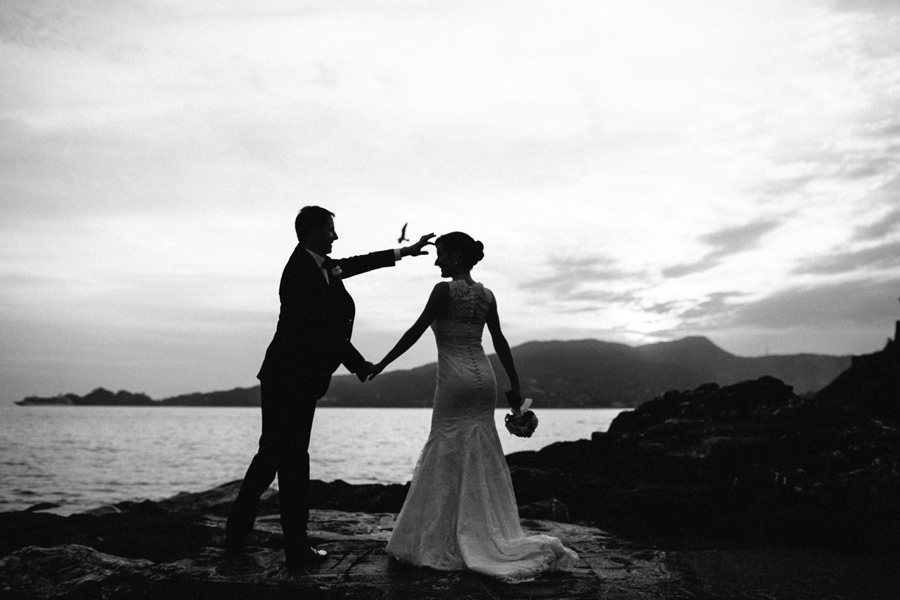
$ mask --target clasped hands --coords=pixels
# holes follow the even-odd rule
[[[380,364],[374,364],[366,360],[364,363],[355,373],[360,382],[370,381],[380,374],[384,368],[384,366]]]

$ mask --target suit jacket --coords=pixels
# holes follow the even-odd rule
[[[260,381],[302,386],[305,394],[319,398],[326,392],[332,375],[342,363],[353,373],[365,362],[351,342],[351,338],[355,313],[355,305],[342,280],[371,270],[395,264],[394,250],[389,250],[333,261],[341,270],[340,276],[329,275],[330,283],[326,281],[321,269],[303,245],[298,244],[284,268],[279,288],[280,310],[276,332],[267,350],[258,377]]]

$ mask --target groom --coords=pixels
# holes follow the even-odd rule
[[[268,348],[258,377],[261,389],[262,429],[258,451],[248,469],[227,521],[225,543],[226,551],[240,551],[253,528],[260,497],[278,475],[279,501],[287,569],[293,569],[324,558],[326,553],[311,547],[307,536],[309,479],[310,470],[308,449],[316,402],[327,392],[332,375],[341,363],[363,382],[373,366],[364,359],[350,341],[356,306],[341,280],[365,272],[394,265],[401,257],[428,254],[423,249],[434,234],[422,236],[418,242],[407,247],[337,260],[329,258],[335,239],[334,214],[318,206],[307,206],[300,211],[294,222],[299,242],[283,271],[279,289],[281,305],[276,332]]]

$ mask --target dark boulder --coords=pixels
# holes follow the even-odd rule
[[[624,535],[709,535],[800,546],[849,546],[863,549],[900,548],[900,434],[889,421],[876,419],[871,410],[850,399],[797,397],[791,387],[770,376],[723,387],[710,383],[688,391],[671,391],[617,417],[606,433],[595,433],[590,440],[555,444],[539,451],[507,456],[519,498],[530,504],[553,497],[566,504],[572,520],[586,520]]]
[[[842,373],[832,382],[816,394],[816,399],[848,402],[863,409],[874,418],[889,421],[896,426],[900,425],[900,340],[890,340],[882,351],[867,355],[853,357],[851,367]]]

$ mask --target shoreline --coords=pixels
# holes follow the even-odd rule
[[[852,367],[814,397],[796,395],[790,385],[769,376],[728,386],[707,383],[693,390],[668,392],[616,417],[606,432],[593,433],[591,439],[553,443],[539,450],[506,454],[524,529],[551,532],[583,557],[573,572],[551,574],[526,585],[531,598],[608,598],[791,600],[891,600],[900,597],[900,413],[900,345],[891,341],[882,352],[854,359]],[[512,598],[509,587],[464,572],[451,574],[399,567],[384,554],[384,545],[408,486],[312,481],[310,507],[316,516],[310,537],[336,556],[286,585],[278,575],[280,532],[276,491],[261,501],[258,524],[251,537],[252,552],[235,566],[221,552],[225,516],[241,482],[235,481],[198,494],[181,494],[159,502],[126,502],[66,518],[39,512],[0,513],[0,585],[4,590],[23,589],[17,598],[77,598],[43,582],[76,569],[102,590],[114,564],[112,582],[133,581],[123,598],[176,597],[189,588],[195,597],[212,595],[210,585],[225,586],[234,598],[262,594],[284,598],[301,592],[311,598],[407,597],[444,598]],[[59,583],[77,589],[83,579]]]
[[[263,496],[257,521],[245,554],[227,556],[222,549],[225,517],[241,483],[237,480],[203,492],[179,495],[159,502],[127,502],[67,517],[32,512],[0,513],[0,530],[7,534],[0,539],[0,589],[20,599],[103,597],[130,598],[173,598],[188,597],[347,598],[402,597],[442,599],[515,597],[524,590],[530,598],[593,598],[611,592],[627,597],[658,598],[658,588],[687,590],[692,583],[669,565],[664,553],[633,546],[591,526],[523,518],[525,531],[556,536],[579,553],[580,561],[572,571],[549,573],[533,581],[511,586],[470,572],[440,572],[403,566],[383,553],[397,512],[390,510],[405,493],[404,486],[352,486],[338,482],[314,482],[320,503],[367,510],[311,509],[310,534],[313,543],[329,552],[328,560],[294,576],[280,569],[283,558],[276,492],[271,489]]]
[[[0,513],[0,590],[19,600],[73,600],[84,597],[155,598],[170,600],[185,597],[244,597],[336,599],[414,597],[451,600],[460,598],[485,599],[528,597],[538,599],[625,598],[714,600],[735,597],[751,600],[892,600],[900,595],[900,575],[895,568],[900,552],[878,553],[817,548],[789,548],[699,537],[630,539],[591,525],[520,515],[526,531],[556,536],[579,553],[579,562],[571,572],[548,573],[530,582],[510,586],[469,572],[441,572],[404,566],[388,558],[384,551],[403,486],[352,486],[335,482],[315,482],[319,505],[333,507],[311,509],[310,534],[315,545],[329,551],[329,560],[298,575],[287,575],[280,567],[283,560],[276,490],[265,493],[247,553],[227,557],[221,549],[226,514],[241,482],[235,481],[197,493],[184,493],[159,501],[125,502],[66,517],[27,511]]]

